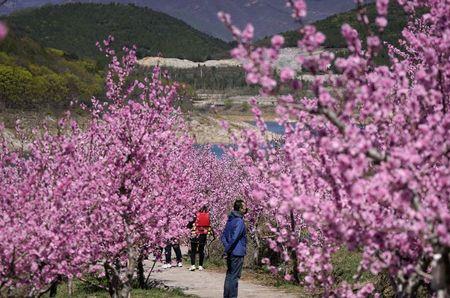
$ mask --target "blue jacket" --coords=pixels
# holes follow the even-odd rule
[[[234,256],[246,256],[246,248],[247,244],[245,222],[244,224],[243,216],[240,212],[232,211],[229,216],[224,230],[221,236],[221,240],[224,246],[225,254],[230,254]]]

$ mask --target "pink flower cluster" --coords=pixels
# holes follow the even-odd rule
[[[303,0],[291,0],[286,2],[287,6],[292,8],[293,11],[292,16],[292,17],[297,19],[306,17],[307,11],[307,6],[305,1]]]
[[[285,269],[286,277],[311,286],[321,286],[325,296],[352,297],[365,297],[374,293],[374,287],[369,284],[362,287],[358,282],[363,272],[387,273],[398,294],[414,298],[419,284],[427,284],[432,294],[442,297],[449,294],[450,250],[450,47],[450,2],[435,0],[398,0],[412,19],[404,29],[400,50],[388,45],[391,60],[389,65],[376,65],[373,59],[383,47],[382,38],[369,31],[367,43],[362,42],[357,31],[348,24],[343,24],[341,32],[346,41],[349,55],[343,58],[335,58],[333,53],[323,51],[318,55],[300,55],[297,60],[305,70],[313,74],[323,73],[310,84],[303,87],[313,94],[313,98],[302,98],[296,90],[301,84],[292,84],[293,73],[286,67],[277,79],[273,57],[259,53],[278,53],[283,38],[276,36],[270,48],[258,48],[237,38],[238,46],[232,53],[234,57],[241,60],[253,83],[259,84],[263,93],[277,90],[266,85],[291,87],[292,93],[281,95],[276,109],[280,125],[285,127],[285,135],[278,144],[266,141],[264,119],[255,103],[253,109],[260,132],[247,131],[234,138],[238,145],[233,154],[248,174],[252,199],[262,207],[260,215],[271,219],[269,228],[272,234],[268,243],[271,249],[279,253],[291,269]],[[331,257],[340,248],[360,254],[362,258],[354,284],[335,285]],[[300,30],[299,47],[309,53],[318,49],[325,37],[309,24]],[[377,0],[376,4],[378,13],[376,21],[381,31],[386,25],[388,1]],[[336,72],[323,66],[333,64]],[[272,271],[279,272],[280,268],[270,267]],[[225,25],[232,27],[229,17]],[[367,15],[360,20],[365,23]]]
[[[378,17],[377,17],[375,22],[381,31],[387,26],[387,19],[386,19],[388,11],[389,0],[377,0],[376,2],[376,6],[378,14]]]
[[[8,33],[8,28],[5,23],[1,22],[0,23],[0,41],[1,41],[6,38],[6,37]]]
[[[173,105],[177,97],[177,83],[162,83],[160,69],[156,66],[150,76],[142,81],[130,80],[136,61],[135,49],[123,48],[123,57],[118,57],[110,47],[111,37],[100,47],[111,58],[106,83],[106,103],[92,99],[92,108],[85,108],[91,113],[91,119],[82,130],[69,115],[59,121],[56,136],[47,130],[34,132],[35,138],[22,150],[14,150],[3,136],[3,129],[0,129],[0,245],[0,293],[12,293],[17,296],[39,296],[63,278],[73,278],[91,272],[105,275],[109,282],[111,294],[128,297],[138,260],[152,252],[156,253],[170,241],[181,239],[190,232],[185,227],[202,205],[209,205],[213,211],[213,222],[216,229],[221,226],[234,199],[245,194],[245,180],[232,160],[217,160],[209,150],[196,150],[181,113]]]

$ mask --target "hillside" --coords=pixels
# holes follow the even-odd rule
[[[95,61],[75,59],[63,51],[50,48],[45,48],[28,37],[17,36],[14,32],[10,32],[7,38],[0,43],[0,107],[30,108],[55,107],[65,107],[72,99],[87,100],[93,95],[101,94],[103,82],[103,77]]]
[[[29,36],[41,43],[46,47],[56,48],[79,57],[97,58],[101,56],[95,46],[95,42],[104,39],[110,34],[116,38],[118,46],[136,44],[139,49],[138,55],[142,57],[147,56],[154,56],[161,52],[166,57],[184,58],[195,61],[205,60],[217,52],[221,52],[229,48],[228,44],[216,38],[211,37],[192,28],[182,21],[153,10],[132,5],[80,3],[67,4],[52,6],[48,5],[35,9],[29,9],[12,14],[5,19],[18,34]]]
[[[0,14],[5,13],[9,13],[26,8],[41,6],[47,4],[62,4],[70,2],[108,3],[112,2],[124,4],[132,3],[139,6],[148,7],[156,11],[162,12],[178,19],[182,20],[194,28],[200,31],[225,40],[231,40],[232,38],[228,30],[217,18],[217,12],[221,10],[231,14],[235,23],[240,27],[245,26],[249,21],[255,25],[255,36],[259,38],[276,33],[294,29],[296,25],[295,21],[290,17],[291,11],[286,6],[284,0],[225,0],[113,0],[8,0],[7,4],[0,8]],[[354,7],[354,0],[306,0],[308,7],[307,23],[341,12],[348,11]]]
[[[355,9],[350,11],[334,15],[314,23],[318,30],[322,32],[326,35],[326,40],[324,46],[328,48],[343,48],[347,46],[340,32],[342,24],[347,23],[357,29],[363,41],[366,36],[366,31],[361,23],[357,19],[357,14]],[[388,19],[388,24],[382,36],[383,40],[395,45],[398,45],[398,40],[401,35],[401,31],[407,23],[407,16],[403,9],[392,1],[389,8]],[[299,35],[297,31],[289,31],[281,34],[286,38],[286,47],[295,47],[299,38]],[[374,20],[376,16],[376,9],[375,4],[369,4],[365,6],[370,20]],[[376,31],[376,27],[372,25],[372,29]]]

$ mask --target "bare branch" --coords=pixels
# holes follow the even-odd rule
[[[382,162],[387,160],[387,156],[386,155],[381,153],[375,149],[373,148],[368,150],[367,155],[369,157],[376,162]]]
[[[432,275],[425,272],[419,268],[416,268],[415,270],[418,275],[425,279],[432,280],[433,278],[433,276]]]
[[[339,119],[336,113],[333,111],[332,110],[321,107],[319,107],[317,111],[317,113],[322,115],[326,117],[331,123],[337,127],[342,134],[346,133],[345,132],[345,124],[339,120]]]
[[[334,125],[338,129],[341,134],[345,135],[345,129],[346,127],[344,123],[339,119],[337,114],[333,111],[324,107],[320,106],[316,109],[312,110],[311,109],[307,109],[303,106],[294,104],[295,107],[301,110],[309,113],[315,115],[322,115]],[[372,148],[367,151],[366,155],[370,158],[377,163],[383,162],[387,160],[387,156],[376,149]]]

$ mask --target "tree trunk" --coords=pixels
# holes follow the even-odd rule
[[[434,270],[433,275],[433,287],[436,291],[438,298],[446,298],[450,297],[450,255],[449,257],[450,251],[450,247],[442,247],[440,250],[441,258],[437,261],[437,265]]]
[[[255,246],[255,248],[253,254],[253,265],[254,267],[258,267],[261,266],[261,257],[260,259],[261,251],[261,241],[259,237],[258,231],[256,228],[255,231],[253,234],[252,238],[254,242]]]
[[[129,235],[133,234],[129,230],[129,219],[127,214],[124,217],[127,246],[126,250],[127,260],[126,268],[124,269],[117,258],[115,262],[115,268],[107,262],[105,264],[105,270],[108,281],[108,286],[111,297],[116,298],[130,298],[131,294],[134,272],[136,268],[136,264],[139,257],[139,252],[133,245],[132,237]],[[123,195],[130,196],[130,190],[127,189],[123,181],[118,194]],[[126,163],[130,162],[133,156],[129,155],[127,157]]]
[[[104,266],[105,270],[105,274],[108,281],[108,290],[111,297],[116,298],[120,298],[119,293],[122,286],[121,284],[119,272],[121,272],[116,268],[112,267],[108,262],[105,262]]]
[[[143,261],[144,257],[142,253],[141,253],[138,259],[137,266],[137,271],[139,287],[142,289],[146,289],[147,287],[145,279],[145,274],[144,270]]]
[[[112,298],[130,298],[131,294],[133,278],[136,267],[138,256],[137,250],[135,249],[129,243],[127,250],[127,254],[128,258],[127,263],[124,274],[121,274],[121,268],[117,269],[118,265],[117,262],[115,267],[112,266],[107,262],[104,264],[106,277],[108,281],[108,285],[109,293]]]
[[[300,281],[298,267],[298,261],[296,252],[294,249],[290,248],[290,251],[291,257],[293,261],[293,275],[294,279],[298,284]],[[293,211],[290,212],[291,225],[291,229],[292,233],[295,233],[296,227],[295,223],[295,219]]]
[[[127,240],[128,244],[127,251],[128,258],[126,270],[126,274],[123,283],[123,285],[120,298],[130,298],[131,296],[132,284],[133,278],[137,263],[137,259],[139,258],[139,254],[137,250],[133,247],[132,242],[128,239]],[[130,238],[129,235],[127,238]]]
[[[68,280],[68,293],[69,297],[72,297],[73,293],[73,280],[74,279],[70,278]]]
[[[49,297],[56,297],[58,284],[59,284],[59,281],[58,280],[56,281],[51,285],[49,293]]]

